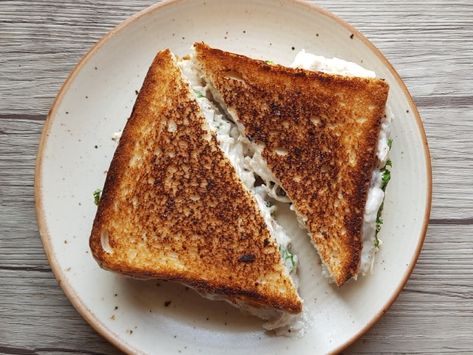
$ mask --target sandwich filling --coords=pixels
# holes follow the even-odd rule
[[[198,103],[206,119],[207,129],[215,134],[220,147],[232,164],[243,184],[254,197],[270,233],[279,246],[282,261],[296,288],[298,287],[297,267],[298,261],[297,256],[292,253],[290,237],[273,216],[276,211],[275,201],[289,202],[284,192],[275,181],[274,177],[267,167],[261,154],[262,148],[254,145],[241,133],[241,128],[224,113],[220,109],[212,99],[211,89],[203,83],[200,75],[189,58],[180,60],[178,64],[194,92]],[[268,321],[263,325],[266,330],[275,330],[279,334],[288,334],[287,329],[291,329],[290,335],[302,331],[304,325],[301,321],[301,316],[271,309],[260,309],[241,303],[237,303],[239,308]],[[226,300],[220,296],[204,294],[206,298]]]

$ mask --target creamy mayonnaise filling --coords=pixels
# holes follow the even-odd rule
[[[363,243],[360,264],[360,273],[363,275],[372,269],[374,261],[374,256],[377,250],[375,245],[376,235],[376,223],[378,211],[383,203],[385,194],[381,187],[382,185],[382,173],[381,169],[386,165],[390,148],[389,143],[391,124],[393,118],[393,114],[389,107],[390,106],[386,106],[386,114],[382,121],[379,137],[377,151],[378,164],[372,175],[371,181],[364,212],[363,230]],[[376,73],[366,69],[355,63],[350,62],[337,58],[327,58],[308,53],[303,50],[296,55],[291,67],[317,71],[333,74],[371,78],[376,78]],[[324,275],[328,275],[325,269]]]

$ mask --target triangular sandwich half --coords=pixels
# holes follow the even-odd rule
[[[308,230],[312,241],[334,281],[340,286],[359,273],[362,248],[364,212],[373,172],[377,164],[376,152],[381,123],[388,94],[388,85],[382,80],[341,76],[285,67],[212,48],[203,43],[196,43],[194,61],[214,98],[222,106],[254,148],[262,165],[266,164],[266,185],[281,186],[295,210],[300,220]]]
[[[110,166],[90,238],[90,246],[94,256],[103,268],[135,277],[175,280],[189,285],[202,294],[224,299],[237,306],[278,311],[293,314],[301,312],[302,303],[280,253],[278,243],[270,231],[255,198],[243,184],[234,167],[221,148],[215,133],[209,126],[187,81],[183,76],[174,56],[168,49],[158,53],[147,75]]]

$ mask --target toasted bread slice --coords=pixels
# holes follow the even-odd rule
[[[372,173],[377,162],[376,153],[381,120],[384,115],[389,86],[382,80],[339,76],[285,67],[212,48],[202,43],[195,43],[195,61],[214,96],[240,126],[247,138],[262,148],[262,155],[277,182],[284,190],[307,227],[313,242],[334,281],[340,286],[358,273],[362,243],[363,215]]]
[[[186,80],[184,80],[173,55],[168,49],[158,53],[145,79],[110,166],[90,238],[90,247],[96,260],[103,268],[136,277],[155,278],[180,281],[205,294],[221,295],[232,302],[296,313],[301,311],[301,300],[282,262],[276,241],[272,238],[253,198],[240,181],[234,169],[220,148],[213,133],[208,130],[204,118]]]

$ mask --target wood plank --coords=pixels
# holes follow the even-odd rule
[[[67,353],[72,352],[76,353],[113,354],[117,351],[94,331],[77,313],[58,286],[51,272],[45,272],[0,269],[0,320],[0,353],[4,354],[21,353]],[[17,348],[20,352],[15,352]]]
[[[94,43],[112,28],[134,13],[143,9],[155,2],[154,0],[84,1],[65,0],[60,2],[50,0],[36,1],[9,1],[0,6],[0,66],[2,70],[2,79],[0,83],[0,113],[43,114],[47,113],[56,94],[68,74],[79,60]]]
[[[36,152],[44,116],[39,119],[35,119],[19,117],[11,118],[0,118],[0,222],[0,265],[4,267],[23,267],[49,269],[39,236],[36,223],[34,201],[34,171]]]
[[[422,108],[422,113],[425,120],[425,126],[427,131],[432,159],[433,177],[433,206],[431,218],[436,219],[467,219],[473,217],[473,138],[473,119],[466,119],[472,113],[473,108],[437,107]],[[439,117],[439,111],[441,111],[441,117]]]

